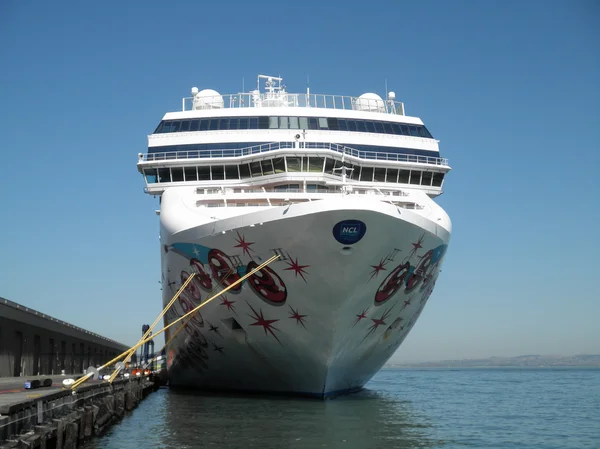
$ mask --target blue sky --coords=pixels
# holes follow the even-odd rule
[[[600,103],[600,4],[594,1],[460,2],[409,1],[333,2],[306,1],[292,5],[243,2],[27,2],[0,1],[0,127],[3,183],[0,193],[0,295],[129,344],[138,340],[142,323],[150,323],[161,310],[157,207],[157,201],[143,194],[143,182],[136,170],[136,154],[146,150],[147,138],[166,111],[177,110],[192,86],[232,93],[253,85],[257,73],[282,74],[289,91],[303,91],[309,74],[312,92],[354,96],[371,90],[384,94],[385,84],[405,103],[407,114],[421,117],[436,138],[453,168],[440,201],[453,220],[453,236],[437,287],[422,315],[394,360],[424,360],[502,355],[600,353],[599,235]]]

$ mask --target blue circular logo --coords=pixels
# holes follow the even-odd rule
[[[362,239],[366,232],[366,224],[359,220],[345,220],[336,224],[333,228],[333,234],[335,239],[342,244],[348,245],[356,243]]]

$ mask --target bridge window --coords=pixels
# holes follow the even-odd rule
[[[432,172],[430,172],[424,171],[425,172],[422,172],[421,183],[422,184],[420,185],[431,186],[432,176]]]
[[[251,173],[253,177],[262,176],[262,171],[260,162],[252,162],[251,161],[250,166]]]
[[[159,182],[162,183],[167,182],[171,182],[171,176],[169,168],[159,168],[158,170]]]
[[[211,166],[212,172],[212,180],[223,180],[224,178],[224,167],[221,165]]]
[[[323,172],[323,168],[324,158],[320,157],[319,157],[310,156],[309,161],[309,171],[312,172]]]
[[[155,169],[147,169],[147,168],[143,170],[147,183],[152,184],[157,182],[157,170]]]
[[[225,175],[226,179],[239,179],[240,177],[238,171],[238,166],[236,165],[225,165]]]
[[[261,163],[262,171],[264,175],[269,175],[274,173],[272,162],[271,160],[263,160],[265,161],[261,161]]]
[[[386,169],[384,168],[375,168],[374,171],[374,181],[377,182],[385,182],[386,174]]]
[[[183,173],[183,169],[181,168],[172,168],[171,170],[171,174],[172,182],[180,182],[184,181]]]
[[[200,120],[198,119],[194,119],[196,120],[191,120],[190,129],[190,131],[197,131],[199,130],[199,126]]]
[[[273,163],[275,171],[275,173],[284,173],[285,171],[285,161],[283,157],[279,158],[277,158],[273,159]]]
[[[287,169],[290,172],[300,172],[301,170],[301,159],[298,157],[286,157]]]
[[[373,181],[373,167],[361,167],[360,181],[364,181],[371,182]]]
[[[405,170],[399,169],[398,183],[407,184],[408,184],[410,175],[410,170]]]
[[[201,181],[206,181],[211,179],[210,168],[210,166],[199,166],[198,169],[198,180]]]
[[[386,178],[386,182],[388,182],[397,183],[398,175],[398,169],[394,169],[388,168],[387,171]]]
[[[421,178],[421,171],[419,171],[411,170],[410,183],[410,184],[414,184],[416,185],[420,184]]]
[[[245,163],[246,164],[242,164],[239,166],[239,170],[241,178],[244,179],[250,178],[250,174],[249,165]]]
[[[292,129],[299,129],[299,122],[298,117],[289,117],[289,128]]]
[[[195,167],[185,167],[184,170],[185,181],[196,181],[197,179],[197,168]]]
[[[444,176],[444,173],[435,172],[433,176],[432,186],[439,187],[441,187]]]

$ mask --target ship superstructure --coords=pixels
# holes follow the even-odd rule
[[[165,320],[167,324],[275,254],[280,258],[203,308],[169,344],[170,385],[305,394],[320,397],[361,388],[394,353],[416,321],[434,287],[450,237],[450,218],[432,199],[442,193],[444,177],[451,167],[439,154],[438,143],[420,119],[405,115],[404,107],[390,91],[385,100],[372,92],[355,97],[286,92],[281,78],[259,75],[257,90],[224,96],[211,89],[192,89],[192,98],[184,98],[181,111],[167,113],[148,140],[148,153],[139,155],[138,169],[145,177],[147,194],[160,196],[161,249],[163,300],[166,304],[192,271],[197,274]]]

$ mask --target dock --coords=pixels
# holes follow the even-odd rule
[[[96,380],[90,380],[74,391],[62,384],[66,376],[37,376],[28,378],[0,378],[0,449],[17,448],[38,448],[75,449],[91,438],[102,435],[111,425],[117,422],[128,412],[134,409],[142,399],[158,388],[149,376],[134,376],[127,378],[117,378],[112,383]],[[51,386],[32,389],[24,389],[25,381],[37,380],[51,379]]]

